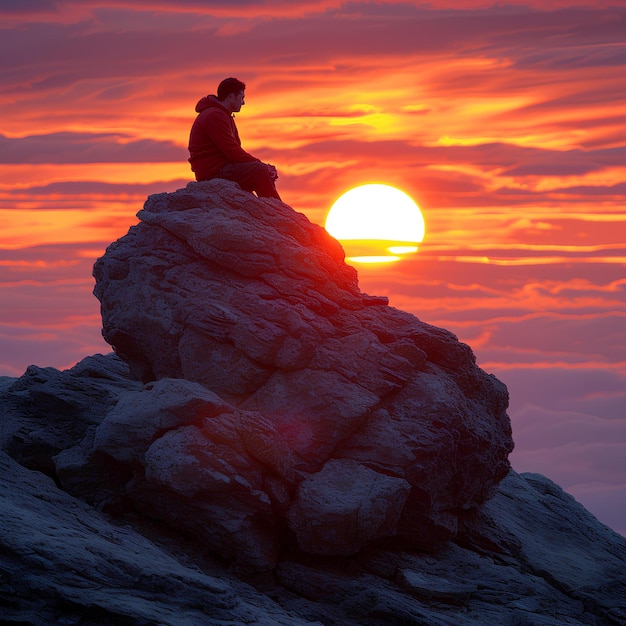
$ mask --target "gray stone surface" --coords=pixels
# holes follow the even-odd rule
[[[274,602],[214,566],[212,574],[201,570],[189,560],[182,562],[144,537],[127,524],[118,525],[89,506],[58,489],[48,476],[20,466],[5,453],[0,452],[0,513],[2,530],[0,556],[0,621],[4,624],[33,624],[39,626],[57,624],[164,624],[181,626],[215,624],[255,624],[292,626],[311,623],[283,609]]]
[[[283,555],[273,573],[260,576],[236,575],[211,556],[203,540],[183,537],[165,527],[153,527],[147,519],[128,515],[122,519],[100,512],[59,489],[51,479],[40,472],[23,468],[6,454],[0,452],[0,617],[3,624],[85,624],[102,625],[139,624],[180,625],[195,624],[262,625],[339,624],[367,626],[399,624],[432,625],[596,625],[623,624],[626,619],[626,540],[603,525],[548,479],[537,475],[509,475],[472,524],[460,532],[458,538],[432,553],[382,546],[366,549],[353,557],[313,557],[295,553]]]
[[[292,538],[303,551],[320,554],[354,554],[369,541],[398,536],[418,547],[432,547],[454,537],[465,513],[485,501],[509,469],[508,456],[512,446],[506,387],[477,367],[471,350],[452,335],[359,290],[355,270],[344,263],[342,247],[320,227],[278,200],[259,199],[224,181],[191,184],[175,193],[151,196],[138,214],[142,221],[112,245],[94,267],[95,294],[101,301],[104,336],[146,386],[135,399],[128,394],[96,430],[92,449],[80,444],[92,463],[101,459],[97,451],[111,456],[134,479],[123,487],[138,505],[173,524],[208,534],[227,557],[236,556],[257,568],[274,567],[277,551]],[[181,509],[180,498],[193,499],[195,518],[168,512]],[[364,489],[359,479],[346,480],[345,466],[354,468],[371,489]],[[172,413],[167,403],[186,394],[189,402]],[[332,499],[353,503],[341,514],[331,508]],[[62,473],[68,490],[72,479],[66,467]],[[166,453],[176,448],[175,463]],[[140,424],[153,423],[153,433]],[[182,378],[184,384],[163,381]]]
[[[626,623],[626,540],[606,527],[546,477],[509,471],[507,457],[511,442],[504,385],[475,366],[471,350],[451,335],[359,292],[354,272],[344,264],[337,243],[281,202],[260,200],[228,183],[217,181],[150,198],[141,214],[145,220],[112,246],[95,268],[105,333],[120,355],[91,355],[67,371],[32,366],[18,379],[0,378],[0,622],[8,624],[164,624],[485,625],[606,625]]]

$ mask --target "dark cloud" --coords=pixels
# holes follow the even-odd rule
[[[5,15],[21,15],[28,16],[33,14],[37,15],[43,13],[56,11],[59,4],[63,4],[61,1],[47,0],[21,0],[17,2],[14,0],[0,0],[0,14]]]
[[[154,76],[180,68],[205,67],[208,57],[213,65],[245,68],[252,72],[287,67],[294,69],[314,63],[354,63],[353,71],[358,72],[367,59],[440,53],[465,55],[469,52],[486,55],[494,53],[524,67],[572,67],[619,63],[626,15],[626,8],[540,11],[520,5],[456,11],[393,3],[350,3],[313,15],[264,18],[264,5],[257,2],[238,3],[238,7],[248,9],[248,23],[235,29],[227,16],[210,16],[211,8],[224,3],[187,3],[178,16],[154,11],[159,6],[152,3],[134,3],[134,8],[147,10],[143,20],[129,27],[122,19],[110,19],[104,11],[75,23],[25,23],[19,30],[6,29],[1,32],[0,49],[28,84],[56,84],[54,79],[42,80],[42,73],[66,82],[71,76],[54,70],[60,65],[79,60],[88,65],[90,77]],[[195,9],[194,24],[187,12]],[[174,12],[172,3],[162,3]],[[255,49],[254,60],[249,54]]]
[[[569,187],[561,187],[553,190],[551,194],[558,195],[567,195],[579,199],[590,198],[600,196],[606,196],[619,201],[626,198],[626,183],[620,183],[613,185],[598,185],[594,186],[588,185],[573,185]]]
[[[414,145],[411,141],[385,140],[364,142],[352,140],[327,140],[325,141],[312,141],[302,148],[294,148],[290,152],[297,159],[307,154],[318,157],[343,158],[359,155],[364,159],[377,156],[393,162],[409,162],[412,166],[421,165],[468,163],[486,168],[504,168],[505,175],[512,175],[519,172],[525,175],[541,174],[541,168],[547,166],[559,168],[558,175],[572,175],[597,171],[610,167],[618,167],[626,163],[626,147],[591,150],[551,150],[546,148],[523,146],[504,142],[479,144],[467,146],[460,145],[438,146]]]
[[[147,183],[112,183],[97,181],[65,181],[10,190],[4,192],[9,199],[13,196],[31,196],[35,198],[45,198],[49,196],[57,197],[61,195],[69,197],[76,196],[86,196],[145,197],[153,193],[172,192],[185,186],[190,181],[181,179],[172,181],[159,181]]]
[[[593,150],[582,150],[578,149],[565,151],[529,149],[519,150],[519,156],[524,158],[517,159],[517,164],[505,169],[505,174],[512,176],[565,176],[580,175],[613,167],[619,167],[626,162],[626,147]]]
[[[187,149],[168,141],[145,139],[135,139],[128,135],[108,133],[85,133],[57,132],[44,135],[36,135],[19,138],[13,138],[0,135],[0,163],[7,164],[29,163],[36,164],[107,163],[140,162],[166,162],[185,161],[188,156]]]

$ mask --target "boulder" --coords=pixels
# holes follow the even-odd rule
[[[200,384],[178,379],[164,379],[145,385],[131,379],[127,366],[111,354],[88,357],[69,371],[31,367],[20,379],[0,379],[0,622],[10,624],[91,624],[99,626],[217,624],[388,626],[518,624],[586,626],[626,624],[626,540],[599,522],[568,494],[544,476],[511,472],[494,488],[494,496],[461,516],[456,537],[427,551],[415,548],[397,530],[411,492],[404,480],[349,457],[331,458],[318,472],[299,474],[287,447],[277,447],[272,423],[260,414],[234,409]],[[295,532],[303,546],[277,547],[273,557],[260,538]],[[262,492],[270,496],[278,528],[262,528],[267,500]],[[237,566],[238,559],[257,564],[276,560],[271,573]],[[349,542],[359,551],[354,555],[339,554]],[[405,454],[399,451],[394,460],[400,467]],[[390,456],[393,439],[386,444]]]
[[[74,367],[64,372],[51,367],[42,368],[32,364],[18,380],[7,379],[6,393],[3,397],[3,413],[20,415],[20,420],[5,420],[0,431],[0,444],[17,460],[24,466],[54,476],[56,471],[53,460],[54,456],[77,446],[99,424],[118,401],[120,393],[127,391],[142,391],[143,385],[130,377],[128,367],[123,361],[95,354],[84,359]]]
[[[295,531],[301,549],[308,552],[330,554],[351,554],[358,551],[365,543],[378,537],[386,537],[394,534],[411,487],[406,480],[379,473],[351,459],[330,459],[321,471],[308,477],[299,484],[296,494],[287,513],[290,528]]]
[[[425,324],[412,315],[388,306],[387,299],[360,293],[355,269],[345,264],[342,247],[326,231],[278,200],[259,198],[224,180],[194,183],[174,193],[151,195],[138,215],[140,222],[110,246],[94,266],[95,294],[101,303],[104,336],[145,387],[128,393],[95,430],[92,443],[80,443],[86,465],[93,467],[108,459],[123,480],[119,487],[142,510],[207,538],[217,551],[258,568],[273,568],[279,550],[293,544],[310,554],[354,554],[370,541],[397,538],[409,546],[432,549],[456,536],[461,519],[488,499],[509,470],[508,455],[513,447],[505,386],[477,366],[471,349],[448,331]],[[62,468],[66,489],[76,482],[69,467]],[[95,466],[93,477],[104,472]]]
[[[248,624],[296,626],[312,623],[286,611],[268,598],[253,592],[218,568],[214,568],[213,573],[203,572],[189,560],[177,558],[130,526],[111,523],[109,518],[57,488],[52,480],[43,474],[20,466],[4,452],[0,452],[0,520],[2,527],[0,543],[0,623],[5,624],[46,624],[141,625],[160,624],[188,626]]]

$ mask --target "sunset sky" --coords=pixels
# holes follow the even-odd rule
[[[514,470],[540,472],[558,483],[613,529],[626,535],[626,6],[622,0],[512,0],[503,4],[479,0],[445,0],[440,2],[243,0],[0,0],[0,204],[3,218],[0,239],[0,375],[19,377],[29,364],[66,369],[87,355],[111,351],[100,335],[99,303],[92,294],[92,262],[133,224],[148,194],[179,189],[192,180],[186,147],[196,102],[232,74],[247,83],[246,104],[236,119],[246,149],[279,169],[278,188],[285,202],[320,225],[336,197],[357,184],[377,182],[398,186],[422,207],[427,233],[417,255],[393,264],[358,267],[362,292],[389,296],[392,305],[452,331],[475,350],[479,365],[509,386],[515,450],[511,457]]]

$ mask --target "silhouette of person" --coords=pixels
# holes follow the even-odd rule
[[[223,80],[218,86],[217,95],[209,95],[200,99],[195,108],[198,115],[191,128],[188,148],[190,153],[189,162],[197,180],[201,181],[222,178],[236,182],[246,191],[255,192],[260,197],[280,198],[275,185],[278,174],[274,165],[267,164],[245,151],[242,147],[233,114],[240,111],[244,103],[245,83],[231,77]]]

